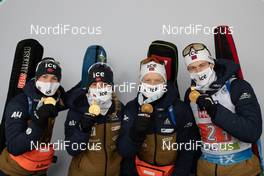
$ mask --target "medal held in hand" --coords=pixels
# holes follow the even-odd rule
[[[196,103],[196,102],[198,98],[201,94],[196,90],[194,89],[196,88],[192,86],[191,89],[191,91],[189,95],[189,98],[192,103]]]
[[[153,111],[153,106],[151,104],[145,103],[147,104],[143,104],[141,107],[141,112],[151,114]]]
[[[95,116],[98,116],[99,115],[101,111],[99,105],[97,105],[95,101],[94,101],[91,106],[90,105],[88,112],[89,110],[89,113]]]
[[[56,100],[54,98],[50,97],[46,98],[45,98],[43,102],[45,104],[51,104],[55,106],[56,104]]]

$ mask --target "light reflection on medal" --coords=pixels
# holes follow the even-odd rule
[[[143,104],[141,107],[141,112],[151,114],[153,111],[153,106],[151,104],[145,103],[147,104]]]
[[[46,104],[51,104],[55,106],[56,104],[56,100],[55,99],[51,97],[48,97],[44,99],[43,103]]]
[[[191,89],[191,91],[189,95],[189,98],[192,103],[196,103],[196,102],[198,98],[201,94],[195,89],[196,88],[192,86]]]
[[[91,106],[90,106],[88,111],[89,111],[90,114],[97,116],[99,115],[101,111],[99,105],[98,106],[94,100]]]

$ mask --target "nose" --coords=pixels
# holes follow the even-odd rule
[[[196,69],[197,72],[195,73],[197,73],[203,71],[203,68],[199,67],[197,68]]]
[[[199,67],[195,67],[194,69],[193,67],[192,73],[196,73],[200,72],[201,69]]]
[[[155,85],[156,83],[156,81],[154,80],[150,80],[149,83],[151,85]]]

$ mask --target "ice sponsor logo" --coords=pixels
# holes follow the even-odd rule
[[[104,72],[93,72],[93,78],[104,77]]]
[[[45,68],[49,68],[56,69],[57,67],[55,64],[51,63],[46,63],[45,66]]]

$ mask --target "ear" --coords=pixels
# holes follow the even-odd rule
[[[215,66],[214,64],[210,64],[211,69],[213,70]]]

